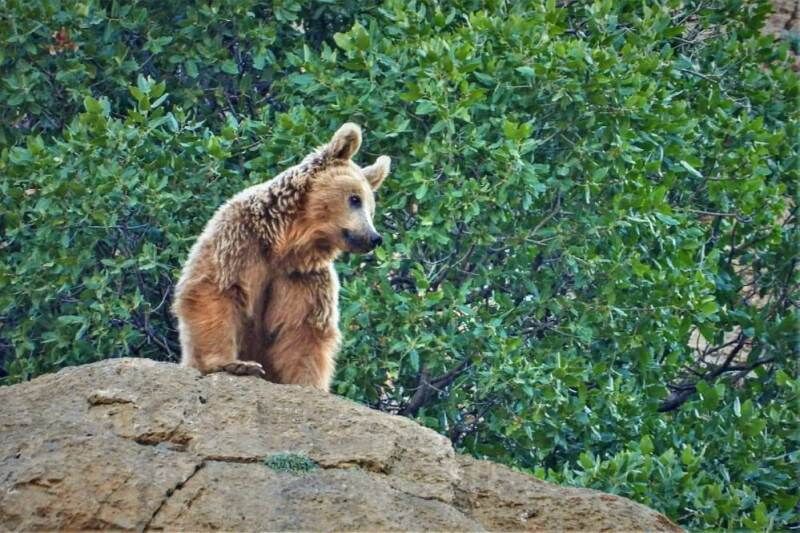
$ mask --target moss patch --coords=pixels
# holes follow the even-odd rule
[[[263,462],[268,467],[276,471],[284,472],[303,473],[310,472],[318,468],[318,464],[307,456],[301,454],[289,453],[277,453],[265,458]]]

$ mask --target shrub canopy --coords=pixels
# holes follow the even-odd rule
[[[0,379],[6,384],[98,358],[134,355],[176,361],[179,351],[174,323],[167,311],[180,264],[206,220],[226,197],[293,164],[347,119],[365,126],[364,161],[384,152],[395,158],[395,171],[380,191],[377,221],[386,243],[372,255],[347,257],[337,264],[343,280],[341,325],[345,335],[334,390],[380,409],[405,414],[446,435],[462,450],[504,462],[554,481],[613,491],[653,506],[687,527],[783,528],[799,521],[798,326],[798,75],[789,68],[788,46],[759,34],[770,5],[763,1],[599,0],[595,2],[353,1],[68,2],[3,0],[0,21],[0,250]]]

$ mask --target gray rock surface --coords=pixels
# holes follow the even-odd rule
[[[388,530],[679,530],[660,513],[626,499],[590,490],[559,487],[495,464],[455,454],[448,440],[408,419],[377,412],[344,399],[307,388],[271,384],[257,378],[215,374],[204,377],[193,370],[143,359],[116,359],[68,369],[21,384],[0,389],[0,529],[271,530],[365,531]],[[313,460],[318,466],[306,472],[267,466],[264,460],[285,454]]]

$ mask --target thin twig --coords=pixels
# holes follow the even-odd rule
[[[528,236],[532,236],[536,234],[546,223],[560,211],[561,205],[561,197],[560,192],[556,198],[555,205],[553,209],[549,212],[546,215],[528,234]]]

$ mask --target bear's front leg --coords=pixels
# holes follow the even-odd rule
[[[340,343],[340,334],[338,328],[338,279],[332,265],[328,269],[307,273],[293,273],[281,278],[274,283],[271,297],[265,309],[264,324],[265,330],[272,333],[274,339],[266,349],[265,361],[270,375],[279,383],[311,386],[325,391],[329,390],[335,367],[335,359]]]
[[[338,349],[338,332],[331,332],[321,333],[305,327],[301,327],[294,331],[281,335],[269,351],[270,365],[270,373],[278,383],[309,386],[328,392],[335,367],[335,356]]]
[[[238,351],[244,323],[244,315],[234,293],[225,293],[209,282],[197,282],[179,289],[176,296],[174,309],[178,318],[180,339],[182,348],[182,365],[196,368],[204,373],[218,372],[222,371],[237,375],[255,375],[265,378],[265,371],[259,363],[252,361],[243,361],[238,359]]]

